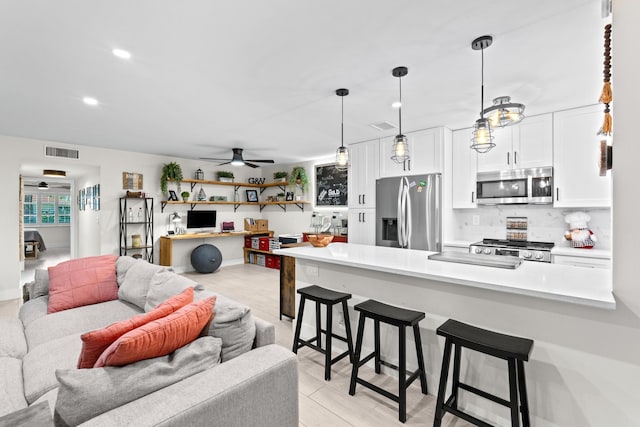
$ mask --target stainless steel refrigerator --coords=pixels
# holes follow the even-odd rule
[[[438,252],[442,250],[441,211],[441,174],[429,174],[427,175],[417,175],[394,178],[386,178],[377,180],[376,193],[376,246],[382,246],[399,247]]]

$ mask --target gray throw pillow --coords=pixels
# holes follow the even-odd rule
[[[29,290],[29,298],[33,299],[50,294],[49,293],[49,279],[48,270],[44,269],[35,269],[34,280],[33,286]]]
[[[73,426],[78,425],[106,412],[217,365],[220,359],[221,340],[213,337],[202,337],[166,356],[144,360],[126,366],[85,369],[56,370],[56,376],[60,384],[55,409],[54,419],[57,426]]]
[[[175,295],[183,291],[188,287],[192,287],[196,289],[200,289],[203,286],[190,279],[167,270],[168,271],[160,271],[152,276],[146,297],[146,302],[143,307],[146,313],[152,310],[158,305],[170,297]]]
[[[121,286],[127,273],[130,267],[138,260],[130,256],[120,256],[116,261],[116,266],[117,282],[118,286]]]
[[[135,305],[144,310],[147,296],[152,279],[156,273],[161,272],[168,271],[168,267],[158,266],[143,260],[137,260],[130,257],[120,257],[116,262],[116,271],[119,278],[122,274],[122,271],[126,269],[126,273],[123,278],[119,283],[118,295],[119,299],[126,301]],[[118,267],[120,263],[120,272],[118,272]]]
[[[15,411],[0,418],[0,427],[14,427],[19,426],[30,427],[43,427],[54,426],[51,415],[51,411],[48,402],[44,401],[37,404]]]

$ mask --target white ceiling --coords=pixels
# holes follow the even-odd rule
[[[600,0],[457,0],[453,1],[411,0],[328,0],[312,2],[293,0],[247,1],[93,0],[0,0],[0,134],[190,158],[231,156],[231,147],[245,148],[245,158],[272,158],[281,164],[331,155],[340,143],[340,101],[334,90],[345,86],[352,92],[345,100],[345,144],[392,134],[375,130],[369,124],[382,121],[397,123],[397,111],[389,107],[398,95],[398,80],[391,75],[392,67],[406,65],[410,72],[403,80],[403,131],[443,125],[456,128],[471,126],[478,116],[480,101],[480,53],[469,46],[478,35],[493,34],[495,43],[485,51],[485,106],[496,96],[506,95],[526,104],[526,114],[532,115],[597,102],[602,80],[602,33],[605,22],[600,15]],[[125,62],[110,53],[117,47],[131,51],[133,58]],[[82,96],[93,96],[102,103],[96,108],[83,105]]]

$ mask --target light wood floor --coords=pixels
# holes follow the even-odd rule
[[[303,348],[298,351],[299,367],[299,394],[300,426],[360,426],[364,427],[404,425],[398,421],[398,411],[396,403],[361,386],[357,386],[355,396],[348,395],[351,370],[351,365],[346,358],[333,365],[331,381],[324,381],[324,356],[308,348]],[[276,343],[290,349],[292,346],[295,323],[285,318],[279,321],[279,271],[253,265],[224,266],[213,274],[188,273],[184,275],[201,283],[207,288],[249,305],[255,315],[274,324],[276,328]],[[425,396],[421,393],[418,380],[409,387],[407,398],[407,417],[406,426],[432,426],[437,384],[429,384],[429,395]],[[364,367],[359,371],[362,377],[392,392],[397,394],[397,379],[384,374],[376,375],[372,369]],[[471,425],[448,414],[444,418],[443,427],[466,427]]]
[[[351,366],[346,358],[333,365],[331,381],[324,381],[324,363],[322,355],[308,348],[301,348],[298,353],[299,365],[299,396],[300,426],[357,426],[368,427],[402,425],[398,420],[397,404],[361,386],[357,386],[355,396],[348,395]],[[276,329],[276,343],[291,349],[295,324],[290,320],[279,320],[279,271],[253,265],[235,265],[223,267],[211,274],[188,273],[184,275],[202,284],[207,288],[249,305],[255,315],[274,324]],[[433,417],[437,384],[429,384],[429,395],[422,395],[417,381],[408,389],[407,402],[407,417],[406,426],[429,426],[433,424]],[[397,393],[397,379],[384,374],[376,375],[371,368],[364,367],[359,371],[362,377],[394,393]],[[15,316],[20,304],[20,300],[0,301],[0,316]],[[443,427],[467,427],[469,424],[448,414],[444,417]]]

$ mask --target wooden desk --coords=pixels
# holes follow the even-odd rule
[[[177,240],[202,239],[217,238],[234,237],[238,236],[243,237],[249,235],[267,235],[272,238],[274,232],[270,230],[264,230],[262,231],[243,231],[222,233],[218,232],[208,233],[183,234],[175,235],[160,236],[160,265],[165,266],[172,266],[173,242]]]

